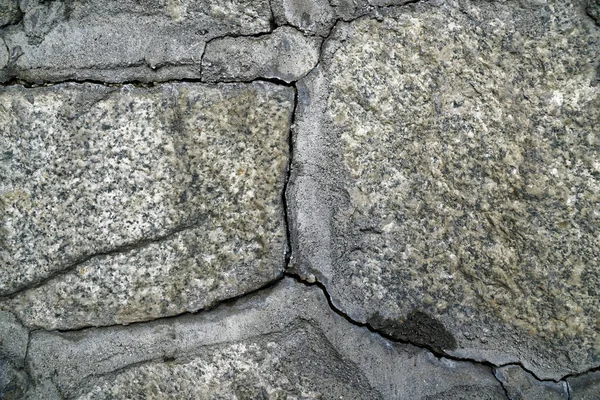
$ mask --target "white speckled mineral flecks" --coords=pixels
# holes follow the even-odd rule
[[[334,302],[351,317],[406,340],[413,340],[463,356],[501,363],[520,361],[540,376],[555,379],[572,372],[582,371],[600,362],[600,150],[600,93],[596,79],[600,45],[598,30],[576,1],[520,2],[445,1],[424,3],[383,12],[381,21],[365,17],[348,24],[340,23],[324,49],[324,62],[300,86],[290,214],[294,216],[294,269],[307,278],[315,276],[327,286]]]
[[[283,269],[286,243],[281,194],[285,180],[288,155],[288,139],[293,101],[292,89],[266,83],[209,85],[183,83],[144,88],[69,84],[31,90],[16,86],[0,90],[0,139],[4,153],[0,168],[2,179],[0,194],[4,209],[4,223],[0,293],[7,294],[44,283],[12,299],[9,306],[30,325],[53,329],[137,321],[204,308],[219,299],[232,297],[257,288],[278,276]]]

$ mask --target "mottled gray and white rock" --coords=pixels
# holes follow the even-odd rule
[[[571,395],[570,400],[596,400],[599,398],[600,390],[600,371],[595,371],[577,377],[569,378],[567,380],[570,390]]]
[[[367,0],[329,0],[329,2],[333,8],[337,18],[344,21],[349,21],[358,17],[366,14],[371,11],[372,11],[372,7]]]
[[[21,16],[21,11],[19,7],[19,0],[2,0],[0,3],[0,28],[10,24],[18,22],[18,21]],[[1,69],[1,63],[0,66]]]
[[[306,279],[317,279],[326,285],[335,304],[356,321],[365,322],[390,335],[443,350],[457,356],[503,364],[520,361],[542,379],[558,379],[569,373],[581,372],[600,364],[600,269],[600,153],[599,149],[600,99],[595,72],[600,59],[598,30],[590,21],[579,1],[515,2],[446,1],[426,2],[382,10],[382,22],[367,18],[339,24],[325,47],[321,65],[299,84],[293,169],[288,201],[292,221],[293,269]]]
[[[515,364],[495,369],[495,375],[504,387],[510,400],[565,400],[569,399],[569,394],[566,382],[539,381],[532,375]]]
[[[329,32],[335,21],[335,13],[328,0],[273,0],[271,3],[276,24],[281,25],[290,25],[295,27],[306,33],[326,36]]]
[[[332,398],[377,399],[407,398],[416,399],[504,399],[503,390],[487,367],[436,358],[429,352],[407,345],[393,344],[363,328],[353,326],[330,309],[322,292],[316,287],[308,288],[290,279],[286,279],[273,288],[239,300],[231,305],[223,305],[212,311],[124,327],[99,328],[63,333],[35,332],[32,337],[29,366],[36,384],[34,398],[53,399],[57,390],[68,398],[96,399],[145,398],[161,398],[168,397],[205,399],[224,398]]]
[[[207,46],[202,65],[202,80],[207,82],[232,81],[248,81],[258,78],[274,78],[288,82],[296,81],[304,76],[314,68],[318,61],[321,39],[304,35],[299,31],[290,27],[280,27],[270,34],[257,37],[230,37],[220,38],[210,42]]]
[[[9,55],[8,49],[5,45],[2,39],[0,37],[0,69],[4,68],[8,63],[10,58],[10,53]]]
[[[196,310],[258,288],[282,274],[287,246],[282,199],[288,156],[288,140],[294,96],[293,89],[267,83],[209,85],[180,83],[146,88],[69,84],[30,89],[15,86],[0,89],[0,145],[4,152],[0,167],[0,198],[3,204],[4,246],[1,250],[0,294],[22,293],[0,302],[0,308],[12,310],[28,325],[56,329],[131,322]]]
[[[148,82],[200,77],[200,63],[206,42],[214,38],[226,35],[250,35],[270,31],[271,13],[268,0],[195,0],[148,2],[141,2],[133,0],[92,0],[73,2],[49,1],[25,1],[23,24],[11,26],[0,32],[10,50],[18,47],[23,53],[11,66],[0,72],[0,81],[15,77],[32,82],[93,79],[108,82],[119,82],[134,80]]]
[[[589,16],[599,25],[600,25],[600,0],[588,0],[588,4],[586,9]]]

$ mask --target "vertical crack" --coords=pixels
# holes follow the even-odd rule
[[[505,395],[508,400],[512,400],[511,396],[509,395],[507,387],[504,384],[500,379],[497,374],[497,369],[495,368],[491,368],[491,372],[494,377],[499,383]]]
[[[286,249],[284,270],[288,269],[292,254],[291,231],[291,223],[288,210],[287,190],[290,182],[293,157],[294,153],[294,141],[293,132],[295,127],[296,115],[298,104],[298,90],[294,81],[292,87],[294,91],[294,100],[290,123],[290,128],[288,136],[288,161],[284,186],[282,192],[282,200],[284,216],[284,221],[286,233],[286,240],[287,244]]]

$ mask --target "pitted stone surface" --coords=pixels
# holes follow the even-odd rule
[[[299,84],[292,186],[288,193],[293,230],[293,268],[307,279],[317,279],[326,285],[336,305],[355,320],[367,323],[393,336],[441,349],[458,356],[502,364],[519,361],[542,378],[557,379],[569,373],[584,371],[600,363],[600,262],[600,154],[599,150],[600,98],[597,82],[599,35],[579,1],[500,2],[448,1],[430,2],[383,10],[381,22],[365,17],[348,24],[340,23],[325,46],[321,66]]]
[[[152,398],[188,398],[201,399],[230,398],[293,398],[316,399],[330,398],[379,399],[407,398],[414,399],[504,399],[502,388],[487,367],[436,358],[429,352],[406,345],[393,344],[366,330],[352,325],[331,310],[321,290],[315,287],[308,288],[290,279],[285,279],[272,288],[205,313],[123,327],[98,328],[66,333],[52,333],[40,331],[33,333],[28,366],[35,381],[29,399],[57,399],[57,392],[68,398],[95,399]]]
[[[288,82],[296,81],[304,76],[314,68],[318,61],[321,40],[317,38],[306,36],[296,29],[289,27],[280,27],[270,34],[257,37],[229,37],[217,39],[210,42],[207,46],[203,61],[202,79],[207,82],[230,81],[247,81],[259,78],[274,78]]]
[[[119,82],[137,80],[148,82],[200,77],[200,63],[206,42],[214,38],[226,35],[250,35],[270,31],[271,12],[268,0],[184,0],[152,2],[130,0],[47,1],[25,1],[23,24],[8,27],[0,33],[10,50],[17,48],[23,53],[10,67],[0,71],[0,82],[15,77],[34,82],[74,79],[101,80],[105,82]]]
[[[600,25],[600,0],[588,0],[588,4],[586,9],[589,16],[599,25]]]
[[[0,4],[0,28],[6,25],[16,23],[21,16],[21,12],[19,6],[19,0],[3,0]],[[0,66],[1,69],[1,63]]]
[[[278,25],[291,25],[309,34],[315,34],[326,37],[334,23],[335,17],[335,12],[328,0],[272,0],[271,3],[275,20]]]
[[[6,295],[34,285],[44,283],[2,303],[1,307],[14,310],[28,325],[56,329],[137,321],[204,308],[218,300],[235,296],[258,288],[280,275],[284,265],[286,238],[281,194],[286,174],[288,155],[288,140],[293,104],[293,89],[266,83],[209,85],[181,83],[145,88],[126,86],[120,89],[88,84],[69,84],[32,89],[15,86],[0,90],[0,139],[3,151],[0,191],[4,209],[4,247],[1,252],[0,291]]]

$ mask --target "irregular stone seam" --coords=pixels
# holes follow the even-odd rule
[[[567,381],[568,378],[573,378],[582,376],[593,372],[600,371],[600,366],[588,370],[580,373],[567,375],[557,381],[549,379],[540,379],[533,373],[518,363],[509,363],[502,365],[495,365],[486,361],[481,361],[449,355],[424,345],[412,343],[409,341],[399,340],[377,330],[368,324],[355,321],[345,314],[334,305],[328,292],[325,286],[319,282],[311,283],[303,280],[295,274],[287,272],[284,275],[260,288],[247,293],[242,294],[233,298],[226,299],[209,308],[196,311],[197,312],[185,312],[179,315],[156,318],[150,321],[142,321],[132,323],[128,325],[144,324],[152,321],[163,320],[172,320],[187,315],[193,315],[210,311],[222,305],[231,305],[242,298],[257,294],[271,289],[281,282],[287,277],[293,278],[296,283],[308,287],[317,286],[323,293],[331,310],[351,324],[358,327],[365,329],[389,342],[405,345],[410,345],[430,353],[438,359],[446,359],[458,362],[465,362],[486,367],[494,377],[500,384],[507,394],[507,391],[505,387],[495,374],[495,369],[510,366],[515,366],[530,374],[538,381],[543,382],[563,383],[567,387],[568,393],[571,394],[571,389]],[[56,332],[60,333],[84,331],[90,328],[88,327],[69,330],[59,330],[49,331],[42,328],[32,329],[29,334],[25,359],[26,371],[30,376],[28,368],[29,353],[29,349],[31,342],[32,333],[36,331]],[[165,362],[165,357],[155,357],[155,358],[131,364],[110,372],[92,376],[106,376],[129,369],[138,365],[161,361]],[[120,324],[97,327],[93,329],[100,329],[109,328],[117,326],[124,327]],[[569,395],[568,400],[572,399]]]
[[[190,223],[184,224],[171,229],[165,234],[151,238],[143,238],[134,242],[125,244],[106,251],[86,255],[61,269],[60,269],[40,280],[6,295],[0,297],[1,300],[11,299],[28,290],[39,288],[55,278],[65,275],[77,269],[80,265],[98,257],[107,256],[125,253],[134,250],[140,250],[152,244],[163,242],[182,232],[193,229],[196,225],[195,220]]]
[[[81,386],[85,386],[86,382],[94,378],[115,377],[122,373],[135,368],[146,365],[158,363],[166,363],[177,359],[178,357],[173,357],[163,355],[140,361],[129,364],[108,372],[100,373],[91,373],[82,378],[80,382]],[[275,335],[284,333],[284,331],[274,331],[269,333],[260,335],[261,338],[268,338]],[[268,290],[275,286],[275,284],[280,282],[279,280],[274,283],[272,283],[267,287],[259,289],[257,290]],[[221,345],[236,342],[230,342],[226,341],[214,345]],[[59,393],[61,390],[58,385],[55,385]],[[254,292],[243,295],[244,296],[254,294]],[[214,346],[209,344],[201,347]],[[88,329],[90,328],[84,328],[81,330]],[[147,323],[152,321],[144,321]]]
[[[567,379],[572,378],[579,377],[593,372],[600,371],[600,365],[593,367],[581,372],[566,374],[557,380],[549,379],[543,379],[538,376],[532,371],[528,369],[520,362],[511,362],[501,365],[497,365],[485,360],[480,360],[458,357],[447,354],[444,351],[432,348],[426,345],[416,344],[409,341],[398,340],[376,329],[369,324],[355,321],[335,306],[327,290],[326,286],[315,277],[315,282],[309,282],[302,279],[301,277],[290,272],[285,272],[285,275],[289,276],[306,285],[317,285],[323,290],[330,306],[337,314],[343,317],[354,325],[361,327],[365,327],[374,333],[390,341],[403,344],[409,344],[429,351],[437,357],[443,357],[455,361],[462,361],[489,366],[493,371],[497,368],[501,368],[507,366],[517,366],[534,377],[537,381],[544,382],[564,383],[567,387],[569,394],[569,400],[571,400],[571,391]],[[371,6],[370,11],[358,14],[349,19],[337,18],[322,42],[319,52],[319,61],[311,71],[305,75],[309,75],[320,66],[323,58],[323,50],[328,42],[333,32],[340,22],[351,23],[361,18],[366,17],[379,21],[383,20],[382,19],[381,11],[388,9],[392,10],[397,9],[401,9],[419,3],[426,3],[431,0],[409,0],[402,4],[395,4],[380,6]],[[285,219],[288,230],[290,225],[289,220]],[[509,397],[503,384],[499,381],[506,393],[508,399]],[[589,14],[585,13],[590,19],[594,20]],[[288,271],[289,264],[285,266]],[[289,185],[286,180],[286,187]],[[295,88],[296,82],[293,82]],[[290,155],[292,150],[290,147]]]
[[[136,87],[148,88],[160,85],[177,83],[228,84],[248,84],[256,82],[264,82],[294,88],[294,98],[288,135],[289,153],[282,193],[286,239],[286,261],[290,256],[290,231],[287,225],[287,206],[285,196],[291,171],[292,152],[291,139],[292,134],[291,129],[295,121],[295,116],[297,101],[297,90],[294,82],[290,83],[276,79],[257,78],[251,80],[241,81],[213,82],[209,83],[196,79],[171,80],[154,83],[149,83],[138,81],[129,81],[121,83],[109,84],[101,81],[91,80],[68,80],[43,84],[37,84],[29,83],[24,85],[20,82],[14,82],[0,83],[0,87],[4,87],[21,85],[26,88],[41,87],[50,87],[58,85],[71,83],[86,84],[97,84],[112,88],[121,88],[128,85],[132,85]],[[178,234],[196,228],[197,217],[188,222],[172,228],[164,234],[154,237],[145,238],[129,243],[124,244],[108,250],[87,255],[61,268],[40,280],[6,295],[0,295],[0,300],[12,299],[23,292],[43,286],[54,278],[65,275],[77,269],[80,265],[98,257],[120,254],[135,250],[140,250],[152,244],[163,242]],[[287,266],[287,261],[284,265],[284,271]],[[0,248],[4,243],[0,242]],[[21,322],[22,325],[27,326]]]
[[[578,377],[594,372],[600,371],[600,365],[578,373],[567,374],[558,380],[546,379],[541,379],[533,372],[525,368],[520,362],[513,362],[501,365],[496,365],[490,362],[452,356],[436,349],[432,349],[427,346],[400,340],[390,337],[374,328],[367,323],[361,323],[353,320],[336,307],[332,302],[329,294],[325,285],[319,282],[311,283],[301,280],[298,276],[286,271],[284,275],[268,283],[263,287],[241,295],[218,302],[211,308],[198,310],[194,313],[186,312],[173,316],[152,319],[154,320],[177,318],[182,315],[198,313],[212,309],[222,304],[227,304],[243,297],[268,289],[276,284],[287,276],[292,277],[299,283],[310,286],[315,284],[323,291],[332,310],[354,325],[365,328],[389,341],[404,344],[409,344],[428,351],[437,357],[441,357],[456,361],[468,362],[489,367],[493,372],[495,368],[499,368],[512,365],[520,368],[532,375],[536,380],[556,383],[565,382],[569,393],[569,400],[571,396],[571,389],[566,379]],[[371,6],[370,10],[356,15],[349,19],[337,18],[322,42],[319,51],[319,61],[304,77],[313,72],[321,64],[324,46],[331,34],[340,22],[350,23],[360,18],[368,15],[372,19],[380,20],[380,11],[384,9],[397,9],[428,0],[410,0],[401,5]],[[227,82],[231,83],[248,83],[256,81],[264,81],[294,88],[295,96],[292,114],[292,128],[294,124],[297,104],[297,95],[296,80],[288,83],[272,78],[257,78],[249,81]],[[290,235],[289,222],[287,212],[287,202],[285,198],[285,192],[289,182],[290,166],[293,155],[293,138],[289,135],[290,144],[287,176],[284,184],[284,210],[286,234],[289,240]],[[258,37],[271,34],[274,29],[272,25],[271,31],[252,35],[224,35],[207,41],[207,45],[213,40],[226,37]],[[144,86],[153,86],[155,85],[139,81],[130,81],[108,85],[117,87],[128,84]],[[66,80],[51,83],[56,84],[69,82],[106,84],[105,82],[90,80]],[[187,82],[195,82],[206,83],[200,79],[182,79],[176,80],[161,81],[160,83]],[[22,80],[14,79],[0,85],[7,86],[21,84]],[[287,251],[284,271],[288,269],[292,251]],[[80,328],[71,330],[55,330],[59,332],[79,331],[87,328]],[[177,232],[172,232],[161,239],[164,240]],[[30,333],[28,344],[25,362],[28,358]],[[122,252],[128,249],[117,251],[110,251],[109,254]],[[96,254],[89,257],[93,258],[105,254]],[[297,28],[288,24],[283,24],[282,26],[289,26],[297,30]],[[69,271],[61,271],[53,276],[65,273]],[[45,329],[39,328],[29,331],[32,332]],[[271,9],[271,17],[274,22],[274,17]],[[30,82],[29,86],[38,86]],[[288,239],[287,246],[292,245]],[[13,297],[13,293],[6,297]],[[21,291],[32,288],[28,287]],[[505,391],[504,385],[500,382]],[[204,57],[203,53],[201,64]],[[144,322],[135,322],[135,324]]]
[[[452,356],[426,346],[395,339],[379,331],[368,324],[364,324],[353,320],[336,307],[332,302],[326,287],[318,281],[313,284],[318,285],[325,294],[331,309],[356,326],[364,327],[390,341],[405,344],[409,344],[429,351],[435,355],[457,361],[463,361],[487,366],[493,369],[512,365],[517,366],[529,373],[538,381],[561,382],[568,378],[577,377],[600,370],[600,365],[579,373],[568,374],[557,380],[541,379],[533,372],[525,368],[520,362],[513,362],[501,365],[496,365],[486,361],[480,361],[473,359]],[[331,35],[340,22],[350,23],[365,16],[378,20],[380,19],[380,11],[384,9],[397,9],[421,2],[425,2],[428,0],[411,0],[401,5],[373,6],[370,11],[359,14],[348,20],[337,18],[322,42],[319,51],[319,61],[304,77],[313,72],[321,64],[324,46]],[[95,254],[69,267],[69,270],[63,270],[46,279],[42,282],[32,287],[28,287],[6,297],[11,297],[25,290],[41,286],[48,280],[56,276],[65,274],[71,270],[76,268],[79,264],[97,256],[124,252],[136,248],[141,248],[148,244],[165,240],[170,236],[185,230],[181,229],[169,233],[161,238],[153,240],[144,240],[137,246],[125,246],[108,252]],[[291,245],[289,223],[285,194],[289,182],[291,161],[293,157],[293,137],[289,134],[289,155],[287,174],[283,189],[285,224],[288,249]],[[196,313],[210,310],[222,304],[230,302],[270,287],[283,279],[285,275],[293,277],[302,284],[313,285],[303,281],[297,276],[285,271],[284,276],[270,282],[261,288],[241,295],[218,302],[211,308],[198,310]],[[291,126],[294,126],[297,103],[297,95],[296,80],[288,83],[275,78],[257,78],[247,81],[235,81],[226,83],[248,83],[258,81],[264,81],[294,88],[295,94]],[[271,34],[274,29],[270,31],[251,35],[223,35],[209,40],[207,44],[214,40],[222,38],[249,37],[259,37]],[[138,80],[109,85],[116,87],[128,84],[144,86],[155,86]],[[101,81],[85,80],[78,81],[67,80],[51,83],[56,84],[70,82],[107,84]],[[183,79],[166,81],[159,83],[188,82],[195,82],[206,83],[201,79]],[[286,256],[286,264],[283,271],[288,269],[292,251],[287,251]],[[175,318],[181,315],[190,314],[186,312],[173,316],[154,319]],[[76,331],[86,329],[84,328],[69,330],[56,330],[59,332]],[[8,82],[0,86],[10,86],[18,83]],[[279,26],[290,26],[297,29],[287,23]],[[44,330],[40,328],[31,331]]]

